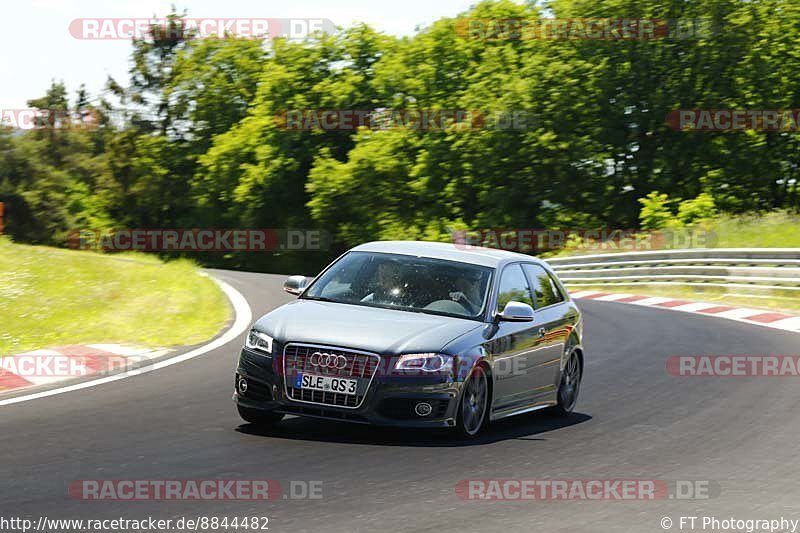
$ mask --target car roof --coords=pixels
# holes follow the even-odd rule
[[[356,251],[398,254],[462,262],[495,268],[505,263],[516,261],[524,261],[542,264],[542,262],[533,256],[507,251],[470,245],[449,243],[421,241],[374,241],[354,247],[350,251]]]

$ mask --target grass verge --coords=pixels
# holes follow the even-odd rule
[[[577,238],[570,239],[564,247],[554,250],[545,251],[537,255],[545,259],[570,256],[591,255],[607,253],[626,253],[664,249],[709,248],[800,248],[800,214],[783,211],[776,211],[761,214],[741,215],[722,215],[686,226],[677,223],[673,226],[651,233],[643,231],[635,236],[629,232],[624,234],[625,244]],[[651,248],[649,243],[658,243],[658,247]],[[609,229],[607,234],[614,235]],[[623,238],[617,234],[617,239]]]
[[[709,237],[706,244],[710,248],[800,248],[800,216],[783,210],[764,214],[737,216],[722,215],[699,223],[688,229],[692,231],[700,231]],[[618,293],[626,293],[700,300],[727,305],[754,307],[795,312],[800,311],[800,291],[763,290],[742,288],[732,288],[668,285],[655,285],[643,283],[636,283],[627,285],[594,285],[590,286],[570,285],[570,291],[591,290]],[[589,249],[576,247],[552,253],[549,257],[562,256],[572,256],[608,252],[626,252],[626,250],[602,249]]]
[[[149,347],[160,347],[197,344],[214,337],[226,324],[231,314],[230,306],[224,294],[212,280],[204,276],[194,263],[184,260],[165,263],[153,256],[138,254],[112,255],[17,244],[0,237],[0,356],[51,346],[94,343],[127,343]]]

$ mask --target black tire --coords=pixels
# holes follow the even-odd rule
[[[557,405],[552,409],[556,414],[562,416],[567,416],[572,413],[577,403],[582,376],[582,364],[579,355],[576,351],[572,351],[562,373],[561,379],[557,393]]]
[[[237,405],[238,412],[241,418],[247,422],[255,425],[266,426],[274,424],[283,419],[285,415],[281,413],[277,413],[250,408]]]
[[[488,377],[483,367],[479,365],[475,367],[465,382],[458,408],[457,419],[457,428],[461,435],[470,438],[475,438],[488,423],[489,401],[489,388]]]

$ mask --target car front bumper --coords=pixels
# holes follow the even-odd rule
[[[456,414],[462,383],[444,375],[430,376],[387,376],[377,372],[371,381],[362,401],[358,407],[349,408],[320,403],[304,402],[288,397],[284,380],[280,357],[268,357],[244,348],[241,353],[235,376],[233,401],[244,407],[293,415],[396,427],[441,428],[455,427],[456,423]],[[417,414],[415,408],[420,402],[431,405],[431,412],[424,416]],[[240,385],[243,379],[246,383],[246,389]]]

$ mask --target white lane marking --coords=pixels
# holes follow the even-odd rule
[[[224,334],[207,344],[180,355],[142,368],[73,385],[60,388],[7,399],[0,401],[0,406],[9,405],[93,387],[147,373],[179,363],[197,357],[222,346],[234,340],[251,326],[252,312],[244,296],[228,284],[212,276],[208,276],[217,283],[226,295],[234,309],[235,318],[234,323]]]
[[[91,344],[87,347],[117,355],[126,356],[144,355],[155,350],[148,348],[136,347],[117,344]]]
[[[646,299],[629,302],[635,305],[652,306],[667,302],[674,301],[674,298],[658,297],[651,297]]]
[[[81,362],[56,350],[41,349],[16,355],[0,358],[0,369],[29,383],[20,388],[37,385],[47,385],[63,381],[72,376],[88,376],[93,372]],[[58,374],[60,372],[69,372],[71,376]],[[54,358],[57,362],[48,359]]]
[[[620,293],[618,294],[610,294],[596,298],[593,298],[598,301],[614,301],[630,297],[635,295],[629,294]]]
[[[143,358],[148,359],[154,359],[165,355],[172,350],[166,349],[161,349],[163,350],[149,351],[146,353],[136,357],[135,359],[139,359]]]
[[[747,308],[738,308],[714,314],[714,316],[726,318],[739,319],[745,319],[750,316],[754,316],[756,315],[763,314],[767,311]]]
[[[46,349],[37,350],[0,358],[0,367],[6,372],[14,375],[28,382],[30,384],[15,389],[27,388],[31,386],[50,385],[77,377],[88,377],[98,371],[89,367],[84,363],[84,357],[80,355],[66,354],[58,350]],[[111,357],[115,355],[140,361],[157,358],[171,352],[167,349],[157,349],[141,348],[111,344],[94,344],[86,346],[104,353],[100,357]],[[46,360],[46,356],[58,360],[54,363]],[[41,361],[41,368],[31,358]]]
[[[571,297],[579,299],[582,298],[596,294],[602,294],[602,291],[593,291],[589,290],[591,291],[579,291],[571,294]]]
[[[42,375],[26,375],[18,376],[28,381],[32,385],[27,385],[26,388],[35,385],[47,385],[57,383],[76,376],[90,376],[94,371],[83,365],[73,363],[70,368],[71,375],[66,377],[61,375],[50,376]]]
[[[687,312],[713,318],[721,318],[734,321],[741,323],[792,332],[795,333],[800,333],[800,317],[792,317],[766,323],[748,320],[747,317],[771,312],[767,310],[758,310],[747,308],[739,308],[719,313],[702,313],[702,309],[707,309],[721,305],[718,303],[714,304],[703,302],[696,302],[673,307],[658,307],[669,311],[680,311]],[[623,303],[634,305],[654,306],[660,303],[676,300],[672,298],[653,297],[645,300],[632,301]]]
[[[28,387],[36,385],[47,385],[63,381],[69,378],[55,373],[54,364],[45,358],[50,357],[58,360],[57,365],[66,367],[66,362],[72,358],[56,350],[46,349],[40,349],[11,356],[0,358],[0,367],[6,372],[16,376],[29,383],[23,387]],[[83,376],[91,374],[91,370],[77,360],[69,363],[70,371],[76,376]]]
[[[718,307],[720,304],[715,304],[703,302],[695,302],[683,305],[674,307],[672,309],[680,311],[691,312],[697,312],[705,309],[709,309],[713,307]]]
[[[792,317],[772,322],[768,324],[770,328],[771,327],[793,331],[800,331],[800,317]]]

